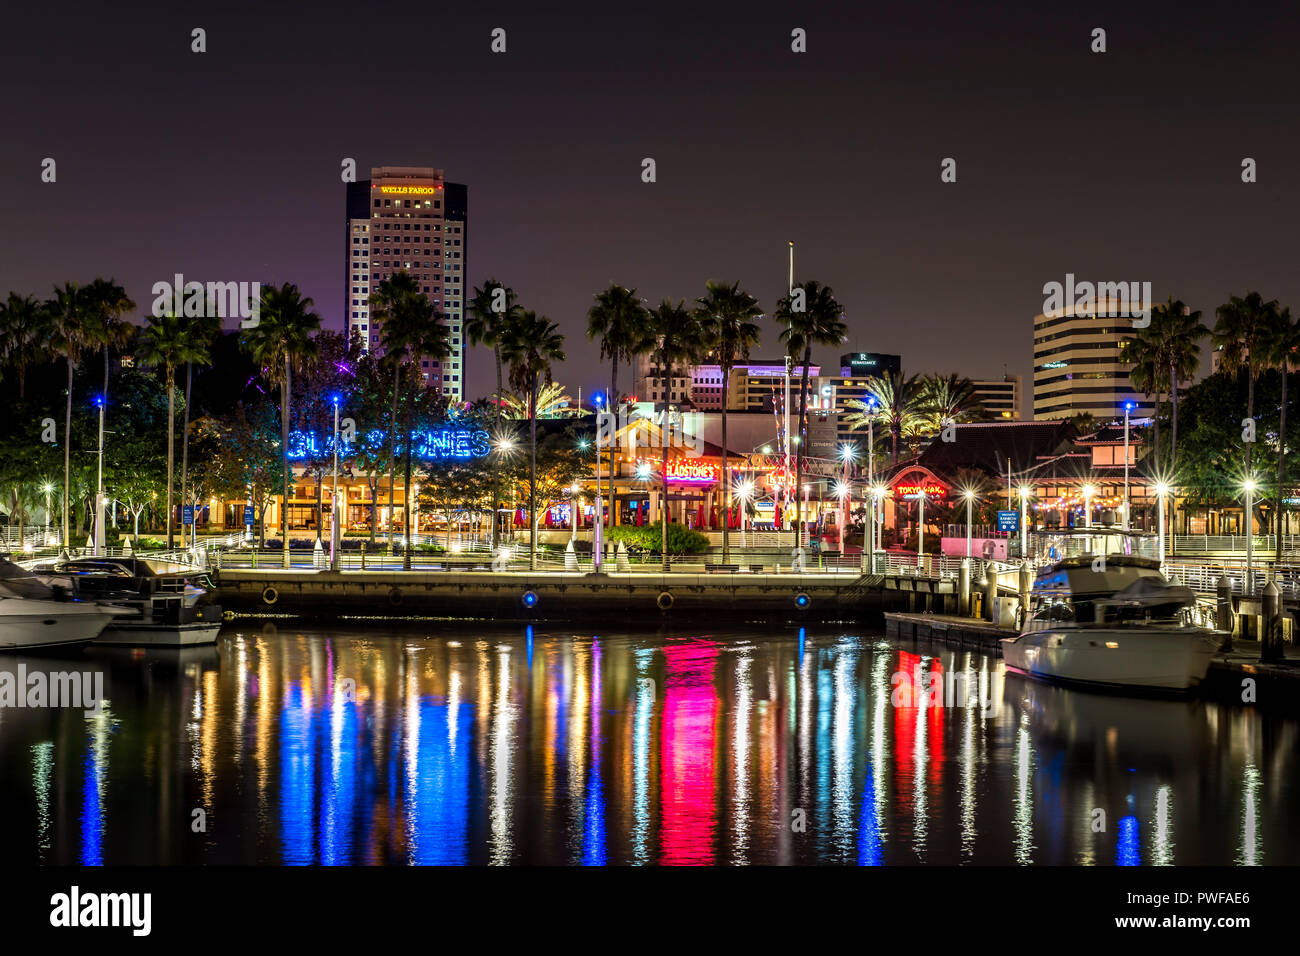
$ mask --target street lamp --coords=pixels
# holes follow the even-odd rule
[[[49,546],[50,542],[51,526],[51,511],[52,507],[51,496],[53,489],[53,483],[46,482],[43,486],[43,490],[45,494],[46,509],[45,510],[45,545]]]
[[[975,493],[973,489],[967,489],[962,493],[966,503],[966,556],[968,559],[972,557],[972,515],[973,501],[975,497]]]
[[[104,548],[103,513],[103,468],[105,396],[101,394],[97,394],[92,401],[98,409],[98,466],[97,491],[95,500],[96,508],[94,523],[94,556],[102,556]]]
[[[747,549],[747,528],[746,530],[748,512],[747,504],[755,489],[751,481],[743,481],[736,487],[735,492],[740,502],[742,531],[742,549]],[[730,520],[728,516],[723,520]]]
[[[843,472],[841,486],[836,488],[836,493],[839,497],[840,505],[839,523],[841,542],[841,553],[843,553],[846,540],[846,533],[848,520],[848,508],[845,503],[851,501],[851,487],[849,473],[849,467],[855,456],[855,449],[853,445],[847,443],[841,446],[840,455],[843,465]]]
[[[1097,491],[1094,486],[1090,484],[1085,484],[1082,489],[1085,507],[1085,529],[1090,530],[1092,526],[1092,514],[1091,501]],[[1091,536],[1089,534],[1086,538],[1086,547],[1088,552],[1091,552],[1092,546]]]
[[[1155,488],[1158,499],[1158,557],[1162,570],[1165,557],[1165,517],[1166,497],[1169,491],[1169,485],[1162,481],[1157,483]]]
[[[1031,493],[1031,489],[1027,486],[1021,486],[1018,491],[1020,500],[1020,532],[1021,556],[1022,560],[1027,559],[1027,505],[1028,499]]]
[[[340,397],[337,393],[331,396],[333,407],[333,487],[331,499],[331,530],[330,563],[331,571],[337,571],[339,567],[339,551],[341,547],[339,532],[338,481],[339,445],[339,409]]]
[[[1246,538],[1246,581],[1242,592],[1247,596],[1253,596],[1253,496],[1258,484],[1254,479],[1248,478],[1243,484],[1246,495],[1244,530]]]
[[[1130,526],[1129,512],[1130,508],[1129,485],[1129,435],[1130,413],[1136,405],[1132,402],[1126,402],[1124,406],[1124,489],[1123,504],[1123,529],[1127,532]]]
[[[918,569],[924,558],[924,511],[925,493],[923,485],[918,491]]]

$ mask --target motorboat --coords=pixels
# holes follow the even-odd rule
[[[159,646],[176,647],[215,643],[222,625],[222,607],[209,601],[212,586],[205,569],[156,559],[126,556],[122,557],[84,557],[56,562],[38,574],[47,584],[64,588],[78,598],[108,603],[124,610],[125,614],[114,619],[95,639],[95,645]]]
[[[1002,639],[1001,646],[1007,668],[1036,678],[1102,686],[1183,692],[1201,683],[1222,641],[1222,634],[1195,622],[1196,594],[1188,588],[1171,583],[1161,573],[1159,560],[1128,554],[1083,554],[1053,563],[1039,571],[1030,598],[1029,615],[1018,637]]]
[[[36,575],[0,556],[0,652],[6,652],[87,644],[96,638],[115,620],[130,613],[124,609],[102,604],[96,601],[71,599],[68,594],[42,581]]]

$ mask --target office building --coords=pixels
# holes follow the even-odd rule
[[[1122,341],[1133,334],[1132,318],[1126,314],[1128,306],[1108,299],[1100,299],[1090,305],[1073,305],[1034,317],[1034,377],[1033,416],[1036,421],[1066,418],[1089,412],[1098,422],[1122,418],[1124,403],[1134,402],[1133,418],[1152,415],[1152,403],[1146,396],[1134,391],[1129,380],[1129,367],[1121,360]]]
[[[347,331],[359,335],[364,350],[383,353],[382,323],[370,319],[369,296],[380,282],[403,270],[410,273],[448,324],[450,355],[446,361],[422,360],[426,383],[454,401],[463,401],[465,356],[464,317],[468,238],[467,186],[446,182],[442,170],[430,167],[385,166],[372,168],[368,180],[347,184],[346,208],[347,222],[345,258],[345,311]]]

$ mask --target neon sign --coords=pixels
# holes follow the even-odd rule
[[[912,482],[914,483],[904,483],[896,485],[894,489],[895,496],[907,499],[913,499],[917,497],[923,492],[927,499],[941,498],[946,497],[947,488],[936,482],[923,484]]]
[[[667,477],[669,481],[709,483],[718,481],[718,467],[712,464],[693,460],[675,460],[667,463]]]
[[[381,194],[392,195],[435,195],[441,187],[435,186],[401,185],[385,185],[378,187]]]
[[[487,432],[479,428],[446,425],[439,427],[410,433],[413,440],[412,456],[421,461],[470,460],[485,457],[491,451]],[[319,436],[313,432],[294,431],[289,434],[288,457],[290,461],[302,461],[324,458],[332,453],[332,438]],[[364,440],[370,448],[383,448],[387,437],[384,431],[376,429],[365,433]],[[354,452],[355,442],[340,441],[340,455],[346,457]],[[405,447],[399,439],[395,444],[395,455],[405,454]]]

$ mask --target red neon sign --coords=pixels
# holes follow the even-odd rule
[[[944,486],[936,482],[931,482],[923,485],[919,483],[902,483],[895,486],[894,491],[896,496],[906,498],[914,498],[923,492],[929,499],[946,497],[947,490]]]
[[[669,481],[696,482],[716,482],[718,477],[718,469],[716,465],[693,460],[674,460],[667,463],[667,477]]]

